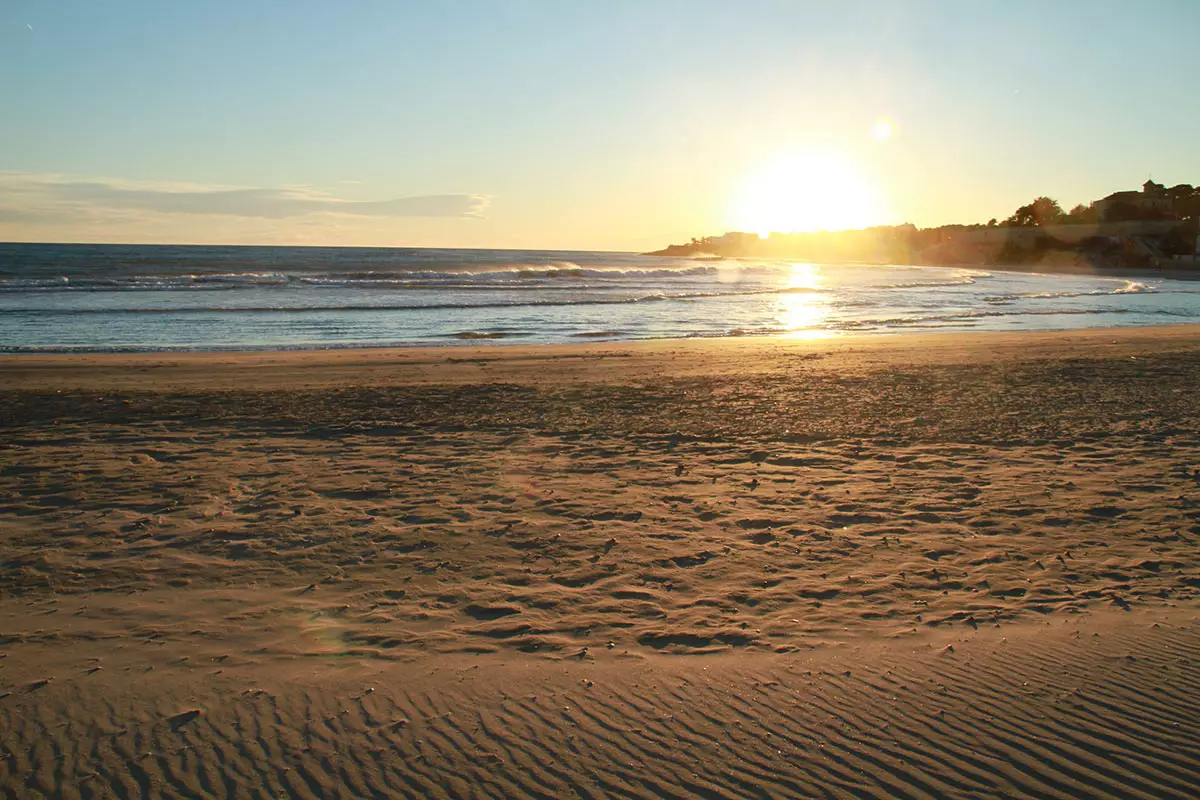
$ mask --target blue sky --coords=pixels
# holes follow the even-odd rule
[[[1200,183],[1199,3],[893,2],[552,2],[221,0],[199,3],[74,0],[5,0],[0,12],[0,240],[169,241],[641,249],[732,228],[738,187],[783,153],[835,154],[883,196],[886,208],[869,221],[930,225],[1001,218],[1039,193],[1069,205],[1155,180]],[[894,121],[896,135],[882,142],[870,134],[881,116]],[[816,184],[796,190],[827,197]]]

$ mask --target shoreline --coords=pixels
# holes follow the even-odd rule
[[[1146,279],[1163,279],[1185,281],[1200,281],[1200,267],[1191,269],[1173,268],[1140,268],[1094,267],[1059,265],[1031,264],[1025,265],[1010,264],[993,266],[983,265],[964,265],[960,268],[991,270],[1027,274],[1057,275],[1085,277],[1089,276],[1109,278]]]
[[[948,269],[963,269],[1058,276],[1117,278],[1155,278],[1186,281],[1200,281],[1200,260],[1193,268],[1170,267],[1107,267],[1088,264],[1062,263],[1014,263],[1006,264],[984,263],[904,263],[852,261],[842,262],[814,262],[807,258],[736,256],[671,255],[652,253],[640,253],[647,257],[687,259],[701,263],[719,263],[723,261],[796,261],[833,267],[844,266],[892,267],[911,266]]]
[[[820,338],[757,336],[566,344],[505,344],[420,347],[381,347],[280,350],[108,353],[0,353],[0,379],[9,390],[110,386],[144,390],[168,387],[287,388],[347,385],[495,382],[501,380],[537,383],[568,381],[599,382],[614,381],[613,360],[619,360],[621,380],[644,380],[667,372],[678,375],[747,373],[758,374],[787,367],[793,360],[835,358],[841,363],[862,365],[882,357],[923,364],[979,363],[1007,359],[1055,358],[1092,346],[1097,357],[1154,352],[1191,352],[1200,340],[1200,324],[1012,332],[988,331],[843,335]],[[528,368],[541,363],[554,363],[554,373]]]

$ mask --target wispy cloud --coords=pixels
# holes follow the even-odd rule
[[[0,223],[36,223],[44,221],[44,217],[41,213],[13,208],[0,207]]]
[[[490,196],[474,194],[437,194],[378,200],[352,200],[308,188],[259,188],[148,184],[106,180],[83,180],[63,176],[0,172],[0,220],[11,220],[55,222],[82,216],[124,215],[131,211],[170,215],[213,215],[265,219],[280,219],[316,215],[336,215],[364,217],[479,217],[490,202]]]

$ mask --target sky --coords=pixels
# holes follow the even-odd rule
[[[1200,183],[1200,3],[1193,0],[1088,3],[960,0],[821,2],[770,0],[493,0],[208,0],[196,3],[131,0],[0,0],[0,241],[223,243],[644,250],[730,230],[801,230],[909,222],[923,227],[1003,218],[1041,194],[1069,207],[1154,179],[1165,184]]]

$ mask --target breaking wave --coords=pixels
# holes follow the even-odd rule
[[[702,278],[718,274],[722,269],[712,266],[654,269],[592,268],[563,264],[550,267],[482,267],[472,270],[435,271],[431,270],[331,273],[291,272],[190,273],[178,275],[146,274],[91,276],[0,277],[0,292],[57,291],[179,291],[270,287],[321,288],[450,289],[503,288],[549,288],[544,283],[589,279],[606,282],[636,282],[659,279],[670,280],[693,277]]]
[[[1037,299],[1049,299],[1134,294],[1145,294],[1154,293],[1159,290],[1154,287],[1139,281],[1128,280],[1123,282],[1121,286],[1111,289],[1099,289],[1084,291],[1048,292],[1024,292],[985,296],[981,299],[985,302],[997,304],[1010,303],[1018,300]]]

